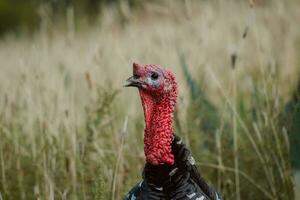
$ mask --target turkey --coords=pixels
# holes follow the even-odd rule
[[[221,198],[214,188],[208,185],[202,177],[196,167],[194,158],[178,136],[174,135],[172,127],[172,118],[177,96],[177,85],[174,74],[170,71],[163,68],[157,65],[148,64],[144,65],[133,63],[133,76],[127,79],[125,87],[137,87],[139,92],[144,112],[145,127],[144,132],[144,150],[146,161],[143,172],[143,179],[129,191],[123,200],[174,200],[221,200]]]

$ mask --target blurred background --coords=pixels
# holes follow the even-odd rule
[[[176,75],[179,87],[179,95],[174,120],[174,130],[191,149],[204,178],[213,184],[225,199],[291,200],[300,198],[300,56],[299,1],[295,0],[249,0],[166,0],[162,1],[154,0],[0,0],[0,195],[0,199],[121,199],[140,178],[144,162],[143,145],[143,115],[137,91],[122,88],[124,81],[132,74],[132,62],[159,64],[173,71]]]

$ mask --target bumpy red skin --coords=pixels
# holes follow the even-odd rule
[[[174,164],[174,157],[171,151],[171,140],[173,132],[172,125],[172,119],[177,96],[177,84],[173,73],[160,67],[157,65],[140,65],[133,63],[133,73],[143,77],[150,70],[155,70],[159,71],[163,73],[164,79],[157,87],[153,88],[149,87],[145,87],[139,88],[139,91],[144,111],[145,124],[144,135],[144,150],[146,161],[154,165],[159,165],[157,164],[163,163]]]

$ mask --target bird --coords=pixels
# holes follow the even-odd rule
[[[190,151],[178,136],[174,134],[172,125],[174,112],[178,93],[177,88],[177,84],[175,76],[170,70],[164,68],[159,65],[151,64],[143,64],[133,63],[133,75],[126,80],[125,87],[134,87],[138,89],[144,113],[144,145],[145,163],[142,174],[142,179],[125,195],[124,200],[223,200],[218,192],[204,180],[196,166],[195,161]]]

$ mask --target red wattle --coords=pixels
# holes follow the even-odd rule
[[[161,96],[153,94],[148,93],[142,89],[139,89],[140,96],[141,98],[144,111],[145,122],[144,139],[144,150],[146,158],[146,161],[154,165],[159,165],[157,164],[163,163],[174,164],[174,156],[171,150],[171,142],[173,132],[172,123],[172,115],[176,101],[177,93],[177,86],[174,75],[169,72],[166,76],[171,82],[167,92]]]

